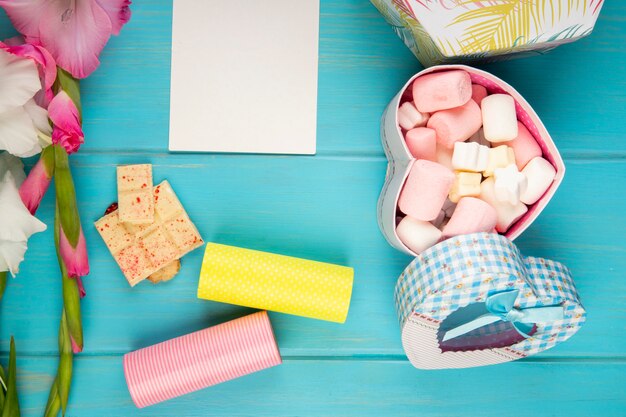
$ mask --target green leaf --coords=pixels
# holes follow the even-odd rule
[[[7,282],[7,271],[4,271],[0,272],[0,301],[2,300],[4,292],[6,288]]]
[[[75,189],[69,165],[68,155],[63,147],[58,145],[53,145],[55,156],[55,173],[54,177],[56,192],[57,204],[60,216],[60,222],[64,232],[71,246],[75,248],[78,242],[80,230],[80,221],[76,199]]]
[[[70,335],[78,346],[83,347],[83,337],[81,316],[80,307],[80,295],[77,282],[68,276],[66,267],[60,255],[59,248],[59,239],[60,231],[59,224],[61,218],[58,205],[55,212],[54,232],[58,262],[60,267],[62,279],[62,288],[64,304],[64,314],[66,314],[67,326]]]
[[[58,393],[58,377],[56,377],[50,391],[44,415],[44,417],[56,417],[61,409],[61,402]]]
[[[73,362],[73,355],[69,331],[65,311],[63,312],[59,331],[59,351],[60,357],[59,362],[59,366],[57,374],[58,390],[58,394],[60,398],[63,415],[65,415],[68,401],[72,378]]]
[[[69,74],[69,73],[61,68],[57,68],[57,78],[53,87],[56,94],[61,90],[65,91],[72,100],[76,106],[82,120],[82,109],[80,91],[80,82]]]
[[[10,350],[9,365],[7,383],[7,389],[5,401],[1,416],[2,417],[20,417],[20,413],[19,402],[17,393],[16,378],[16,358],[14,337],[11,337],[10,346]]]

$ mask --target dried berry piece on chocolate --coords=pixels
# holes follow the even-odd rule
[[[104,214],[105,216],[117,210],[118,208],[118,204],[117,202],[113,202],[113,203],[109,205],[107,209],[105,210]]]

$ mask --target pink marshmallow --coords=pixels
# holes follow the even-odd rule
[[[428,120],[427,127],[435,130],[437,135],[437,141],[447,148],[452,148],[455,142],[465,141],[478,131],[482,125],[482,120],[481,109],[471,98],[467,103],[459,107],[451,109],[439,111],[431,115],[430,119]]]
[[[454,174],[446,167],[438,163],[426,160],[417,160],[413,165],[399,197],[398,204],[400,210],[404,213],[418,220],[429,221],[435,220],[440,213],[449,193],[454,181]]]
[[[531,159],[542,156],[542,151],[538,143],[526,127],[522,123],[518,121],[518,136],[514,139],[510,141],[502,143],[503,144],[509,146],[513,149],[517,167],[521,171]]]
[[[460,199],[452,216],[443,230],[444,238],[465,234],[481,232],[491,232],[495,227],[497,223],[497,214],[495,208],[484,201],[480,199],[472,197],[465,197]]]
[[[471,79],[468,73],[462,70],[450,70],[452,71],[437,72],[421,76],[414,81],[412,86],[413,98],[415,105],[420,112],[433,112],[458,107],[468,102],[472,95]]]
[[[472,84],[471,89],[472,87],[472,94],[471,98],[480,106],[480,105],[482,101],[488,94],[487,90],[484,86],[476,84]]]
[[[405,137],[406,143],[409,150],[413,157],[417,159],[426,159],[432,161],[436,161],[436,134],[434,130],[422,127],[418,127],[408,131]]]

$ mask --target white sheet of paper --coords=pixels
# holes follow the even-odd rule
[[[316,154],[316,129],[319,17],[319,0],[174,0],[173,11],[169,150],[174,151],[302,154]]]

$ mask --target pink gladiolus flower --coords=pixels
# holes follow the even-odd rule
[[[36,103],[42,107],[46,108],[54,95],[52,89],[54,83],[57,76],[57,68],[55,60],[46,49],[39,45],[25,43],[21,37],[16,37],[8,39],[4,42],[0,42],[0,48],[12,54],[22,57],[30,58],[36,62],[38,68],[43,90],[35,96]]]
[[[26,179],[20,187],[19,192],[22,201],[32,215],[34,215],[38,208],[40,203],[50,184],[52,178],[49,176],[42,160],[40,159],[32,169]]]
[[[130,19],[131,13],[129,7],[131,0],[0,0],[0,7],[4,8],[15,28],[26,37],[28,42],[43,46],[51,53],[58,65],[68,71],[76,78],[86,78],[99,66],[99,55],[113,33],[117,35],[124,24]]]
[[[68,275],[71,278],[77,279],[77,283],[82,297],[84,297],[85,293],[80,277],[85,276],[89,274],[89,265],[85,239],[81,228],[78,241],[75,248],[69,243],[61,225],[60,229],[59,244],[59,250],[63,261],[66,267]]]
[[[70,339],[72,347],[72,351],[76,354],[82,352],[83,349],[75,342],[74,338],[70,335]]]
[[[64,147],[68,154],[76,152],[84,142],[84,134],[81,127],[79,111],[73,101],[64,91],[60,91],[52,100],[48,108],[48,115],[53,124],[52,141],[53,144],[59,144]]]

